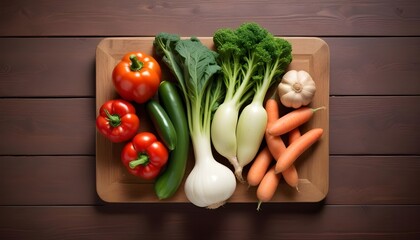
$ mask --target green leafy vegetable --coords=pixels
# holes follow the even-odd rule
[[[234,176],[230,169],[215,160],[211,150],[210,129],[212,117],[224,95],[223,81],[216,77],[216,73],[220,72],[220,67],[217,63],[216,59],[218,54],[204,46],[197,38],[185,39],[180,40],[179,36],[167,33],[160,33],[155,37],[154,46],[158,55],[162,57],[163,61],[169,68],[175,77],[184,97],[187,113],[188,125],[194,151],[195,161],[195,166],[187,178],[185,185],[185,191],[188,199],[197,206],[206,207],[218,207],[233,194],[236,186],[236,181]]]

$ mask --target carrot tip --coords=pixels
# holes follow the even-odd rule
[[[300,192],[300,191],[298,187],[299,186],[294,187],[296,188],[297,192],[301,193]]]
[[[327,108],[324,106],[323,106],[316,108],[312,109],[313,112],[315,112],[319,110],[324,110]]]

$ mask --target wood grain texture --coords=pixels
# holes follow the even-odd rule
[[[30,99],[0,99],[0,110],[2,114],[2,118],[0,118],[0,134],[5,141],[0,141],[0,155],[93,155],[95,146],[95,106],[94,99],[77,98],[49,99]]]
[[[95,52],[96,46],[103,38],[0,38],[0,93],[0,97],[95,97]],[[420,37],[409,38],[405,37],[387,38],[327,38],[323,38],[328,44],[331,52],[330,85],[330,95],[420,95],[420,70],[419,66],[420,44]]]
[[[98,203],[95,186],[95,156],[1,156],[0,161],[0,205],[69,205],[73,204],[80,205],[92,205]]]
[[[317,205],[267,205],[261,211],[257,212],[254,205],[248,204],[238,205],[218,211],[210,211],[182,204],[175,208],[170,205],[162,205],[146,204],[144,205],[118,205],[91,207],[76,206],[38,207],[0,207],[0,238],[9,240],[16,239],[40,239],[44,240],[61,239],[143,239],[246,239],[335,239],[403,239],[407,240],[418,239],[420,235],[419,224],[420,206],[327,206],[321,207]]]
[[[6,38],[0,39],[0,97],[36,97],[40,96],[45,97],[75,97],[94,96],[95,82],[95,48],[100,39],[68,38]]]
[[[95,179],[95,156],[0,156],[0,206],[11,206],[38,205],[42,206],[55,205],[103,205],[97,194]],[[419,176],[420,168],[420,157],[416,156],[330,156],[330,185],[327,197],[321,205],[347,205],[351,204],[362,205],[403,204],[420,204],[420,192],[415,190],[420,188]],[[224,212],[241,204],[229,203],[219,211]],[[165,207],[169,205],[175,208],[185,205],[178,203],[174,204],[160,203]],[[264,203],[263,208],[272,208],[273,203]],[[148,204],[138,204],[139,207]]]
[[[420,188],[420,156],[332,156],[330,159],[330,191],[326,201],[329,204],[420,204],[420,192],[416,190]]]
[[[390,0],[384,1],[377,0],[363,1],[340,1],[318,0],[258,2],[241,0],[230,1],[226,3],[222,1],[142,1],[130,0],[120,1],[104,0],[99,3],[95,1],[41,1],[18,0],[14,1],[2,1],[0,5],[0,36],[93,36],[97,35],[106,36],[151,36],[160,31],[169,31],[187,35],[208,36],[221,27],[235,27],[243,22],[250,21],[256,21],[263,25],[277,35],[310,36],[334,36],[345,35],[394,36],[398,35],[411,36],[420,34],[420,7],[416,1],[409,0],[397,1]]]
[[[420,115],[420,97],[416,96],[402,96],[394,97],[390,96],[372,97],[368,96],[362,97],[350,96],[348,97],[334,97],[330,98],[330,126],[331,130],[330,147],[330,154],[367,154],[371,155],[392,154],[420,154],[420,127],[419,123]]]
[[[331,95],[420,95],[420,57],[420,38],[416,37],[412,38],[400,37],[396,38],[324,38],[330,47],[331,57]]]
[[[415,0],[371,0],[349,1],[316,0],[256,1],[235,0],[227,1],[181,0],[177,1],[95,0],[54,1],[50,0],[0,1],[0,144],[0,239],[222,239],[420,239],[420,178],[420,124],[420,67],[420,3]],[[96,196],[95,179],[95,47],[103,37],[128,36],[153,36],[162,30],[188,36],[211,36],[219,27],[235,27],[246,21],[256,21],[278,36],[299,36],[322,37],[329,45],[331,54],[330,91],[330,183],[327,199],[316,204],[283,204],[265,203],[260,212],[255,211],[256,204],[231,204],[215,211],[207,211],[189,204],[105,204]]]

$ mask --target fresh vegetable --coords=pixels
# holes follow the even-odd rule
[[[265,29],[255,23],[244,23],[236,29],[220,29],[215,32],[213,39],[216,49],[219,54],[218,61],[221,66],[224,82],[227,88],[226,96],[223,103],[217,110],[211,126],[212,143],[220,154],[228,159],[235,169],[235,176],[243,183],[242,168],[253,160],[259,149],[266,128],[267,114],[262,105],[268,88],[276,82],[278,78],[282,75],[292,59],[290,43],[283,39],[275,37]],[[243,109],[239,116],[239,112],[244,103],[248,103],[252,97],[252,102]]]
[[[306,107],[302,107],[298,109],[296,109],[284,115],[274,122],[270,128],[268,130],[269,134],[276,136],[279,136],[284,134],[300,126],[310,120],[315,112],[321,109],[325,109],[325,107],[313,108]]]
[[[195,160],[195,165],[186,180],[184,188],[188,200],[197,206],[201,207],[216,208],[224,204],[226,200],[231,197],[236,187],[236,182],[235,177],[231,170],[214,159],[211,146],[210,131],[210,126],[213,114],[224,94],[222,81],[219,81],[214,75],[221,69],[216,60],[217,54],[206,47],[197,38],[183,39],[182,41],[178,35],[166,33],[160,33],[155,38],[154,44],[157,54],[163,58],[163,62],[167,65],[174,75],[183,94],[186,107],[188,123],[188,127],[192,142]]]
[[[265,130],[265,138],[267,146],[257,154],[248,172],[247,179],[249,186],[256,186],[259,184],[269,168],[270,163],[274,156],[276,160],[282,151],[283,152],[286,148],[286,147],[283,141],[280,137],[271,135]],[[279,111],[277,102],[275,99],[269,98],[266,102],[265,107],[267,114],[267,130],[271,125],[271,124],[279,118]]]
[[[281,175],[275,173],[275,166],[274,166],[270,168],[270,169],[264,176],[261,182],[258,186],[256,194],[259,201],[258,202],[257,210],[261,210],[260,209],[262,202],[266,202],[270,201],[273,197],[276,191],[280,181],[281,177]]]
[[[116,143],[119,142],[123,142],[129,140],[136,134],[138,130],[140,125],[140,121],[137,115],[134,106],[130,103],[126,101],[119,99],[111,100],[106,102],[100,107],[98,116],[96,119],[96,125],[99,132],[111,141]]]
[[[282,172],[291,166],[296,159],[304,152],[316,142],[320,139],[323,134],[323,128],[315,128],[310,130],[305,133],[300,137],[289,145],[286,149],[279,157],[276,164],[275,168],[275,172],[278,173]]]
[[[147,111],[156,130],[159,136],[165,144],[168,149],[172,150],[175,148],[177,140],[176,132],[171,120],[166,112],[162,106],[155,100],[152,99],[147,102],[146,107]]]
[[[128,101],[134,101],[138,103],[144,103],[156,94],[161,78],[161,69],[158,63],[153,57],[141,52],[131,52],[126,54],[114,68],[112,74],[113,84],[118,94],[124,99]]]
[[[290,186],[295,188],[299,191],[298,187],[299,179],[297,170],[294,164],[291,165],[291,166],[282,172],[283,177],[286,183]],[[289,144],[290,144],[295,141],[301,136],[299,128],[296,128],[289,132],[288,136],[288,140]]]
[[[190,139],[188,130],[188,126],[185,109],[183,105],[182,99],[178,92],[176,87],[173,83],[163,80],[158,89],[159,102],[167,113],[174,126],[177,138],[177,143],[174,149],[169,154],[169,159],[165,170],[157,178],[154,186],[155,192],[159,199],[166,199],[172,197],[177,192],[185,174],[190,143]]]
[[[298,191],[299,191],[298,186],[299,181],[298,174],[297,170],[294,164],[291,165],[281,173],[286,183],[290,186],[294,188]]]
[[[156,178],[163,166],[167,163],[168,157],[168,151],[164,145],[164,144],[157,140],[156,136],[149,132],[141,132],[134,137],[131,142],[127,143],[124,147],[121,153],[121,158],[122,162],[127,169],[130,173],[141,178],[149,180]]]
[[[257,32],[262,29],[258,26],[253,24],[243,24],[237,30],[227,29],[219,29],[214,33],[213,40],[216,48],[219,55],[217,59],[221,67],[224,83],[227,89],[224,101],[215,112],[211,128],[211,136],[212,142],[217,152],[229,160],[234,167],[237,176],[242,182],[242,168],[239,164],[237,158],[237,140],[236,131],[240,108],[245,103],[252,97],[255,82],[252,78],[257,68],[258,63],[257,56],[253,50],[258,44],[268,34],[265,30],[261,33],[254,35],[252,31]]]
[[[265,133],[265,138],[268,147],[271,153],[276,161],[280,156],[286,149],[286,147],[281,137],[279,136],[274,136],[268,133],[268,131],[274,122],[276,122],[279,118],[279,107],[277,101],[273,99],[268,99],[265,106],[268,116],[267,129]],[[298,175],[297,170],[293,164],[291,166],[282,172],[283,177],[286,183],[293,187],[297,188],[298,180]],[[300,132],[298,128],[296,128],[289,133],[289,144],[297,138],[300,137]]]
[[[267,125],[265,133],[265,138],[268,148],[270,151],[273,157],[277,160],[278,156],[286,149],[286,147],[281,137],[277,136],[274,136],[268,133],[268,129],[270,129],[274,122],[278,120],[279,118],[279,108],[278,104],[276,100],[271,98],[266,101],[265,107],[267,114],[268,118],[267,119]]]
[[[252,164],[248,172],[247,179],[249,186],[257,186],[261,181],[266,173],[268,168],[269,168],[270,164],[273,160],[273,157],[267,146],[266,146],[259,152],[252,163]]]
[[[278,86],[278,93],[282,104],[287,107],[291,107],[296,109],[309,104],[312,100],[315,94],[316,90],[316,85],[309,73],[303,70],[298,71],[294,70],[291,70],[284,74],[281,81]]]
[[[299,128],[300,127],[297,127],[293,129],[288,133],[288,142],[289,144],[297,140],[301,135]]]

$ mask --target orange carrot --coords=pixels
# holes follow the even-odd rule
[[[305,123],[310,119],[311,119],[314,113],[315,112],[321,109],[325,109],[325,107],[315,108],[315,109],[307,107],[302,107],[300,108],[292,111],[288,113],[281,117],[271,124],[271,126],[268,130],[269,134],[276,136],[280,136]]]
[[[290,186],[297,189],[295,190],[298,190],[298,181],[299,183],[298,173],[296,168],[292,163],[292,165],[282,172],[283,177],[286,183]]]
[[[289,145],[300,137],[301,135],[299,128],[297,128],[299,127],[295,128],[289,132],[288,137],[288,141]]]
[[[319,140],[323,133],[323,128],[315,128],[310,130],[304,134],[296,140],[290,144],[277,160],[275,168],[275,172],[278,173],[282,172],[291,166],[298,157],[317,141]]]
[[[268,148],[269,147],[264,147],[257,155],[252,163],[247,176],[247,181],[250,186],[256,186],[260,183],[267,171],[271,162],[273,161],[273,157]]]
[[[264,176],[264,177],[258,186],[257,191],[257,197],[259,201],[258,203],[257,210],[260,210],[261,203],[270,201],[273,197],[276,191],[280,181],[281,175],[275,173],[275,170],[274,165]]]
[[[265,134],[265,138],[268,148],[276,160],[280,154],[286,149],[286,147],[282,139],[278,136],[274,136],[270,134],[269,134],[267,130],[271,127],[274,122],[279,119],[279,107],[277,101],[273,99],[268,99],[266,102],[265,108],[267,113],[267,128]]]
[[[265,105],[265,109],[267,113],[267,118],[268,124],[276,121],[279,117],[279,107],[277,102],[275,99],[271,99],[271,98],[267,100]]]
[[[298,184],[299,180],[298,173],[296,168],[293,163],[291,166],[282,172],[283,177],[288,185],[295,188],[299,191],[298,188]],[[288,133],[289,141],[288,139],[289,144],[295,141],[301,136],[299,128],[296,128],[291,131]]]
[[[268,147],[273,157],[277,160],[282,153],[287,149],[282,139],[278,136],[274,136],[270,134],[266,131],[265,135],[265,139]],[[266,103],[266,108],[268,119],[267,125],[267,129],[279,118],[278,103],[273,99],[269,99]],[[287,169],[283,172],[283,176],[286,182],[291,186],[297,188],[298,180],[298,176],[296,168],[293,165]],[[300,136],[300,131],[296,128],[295,132],[293,137],[295,138]]]

